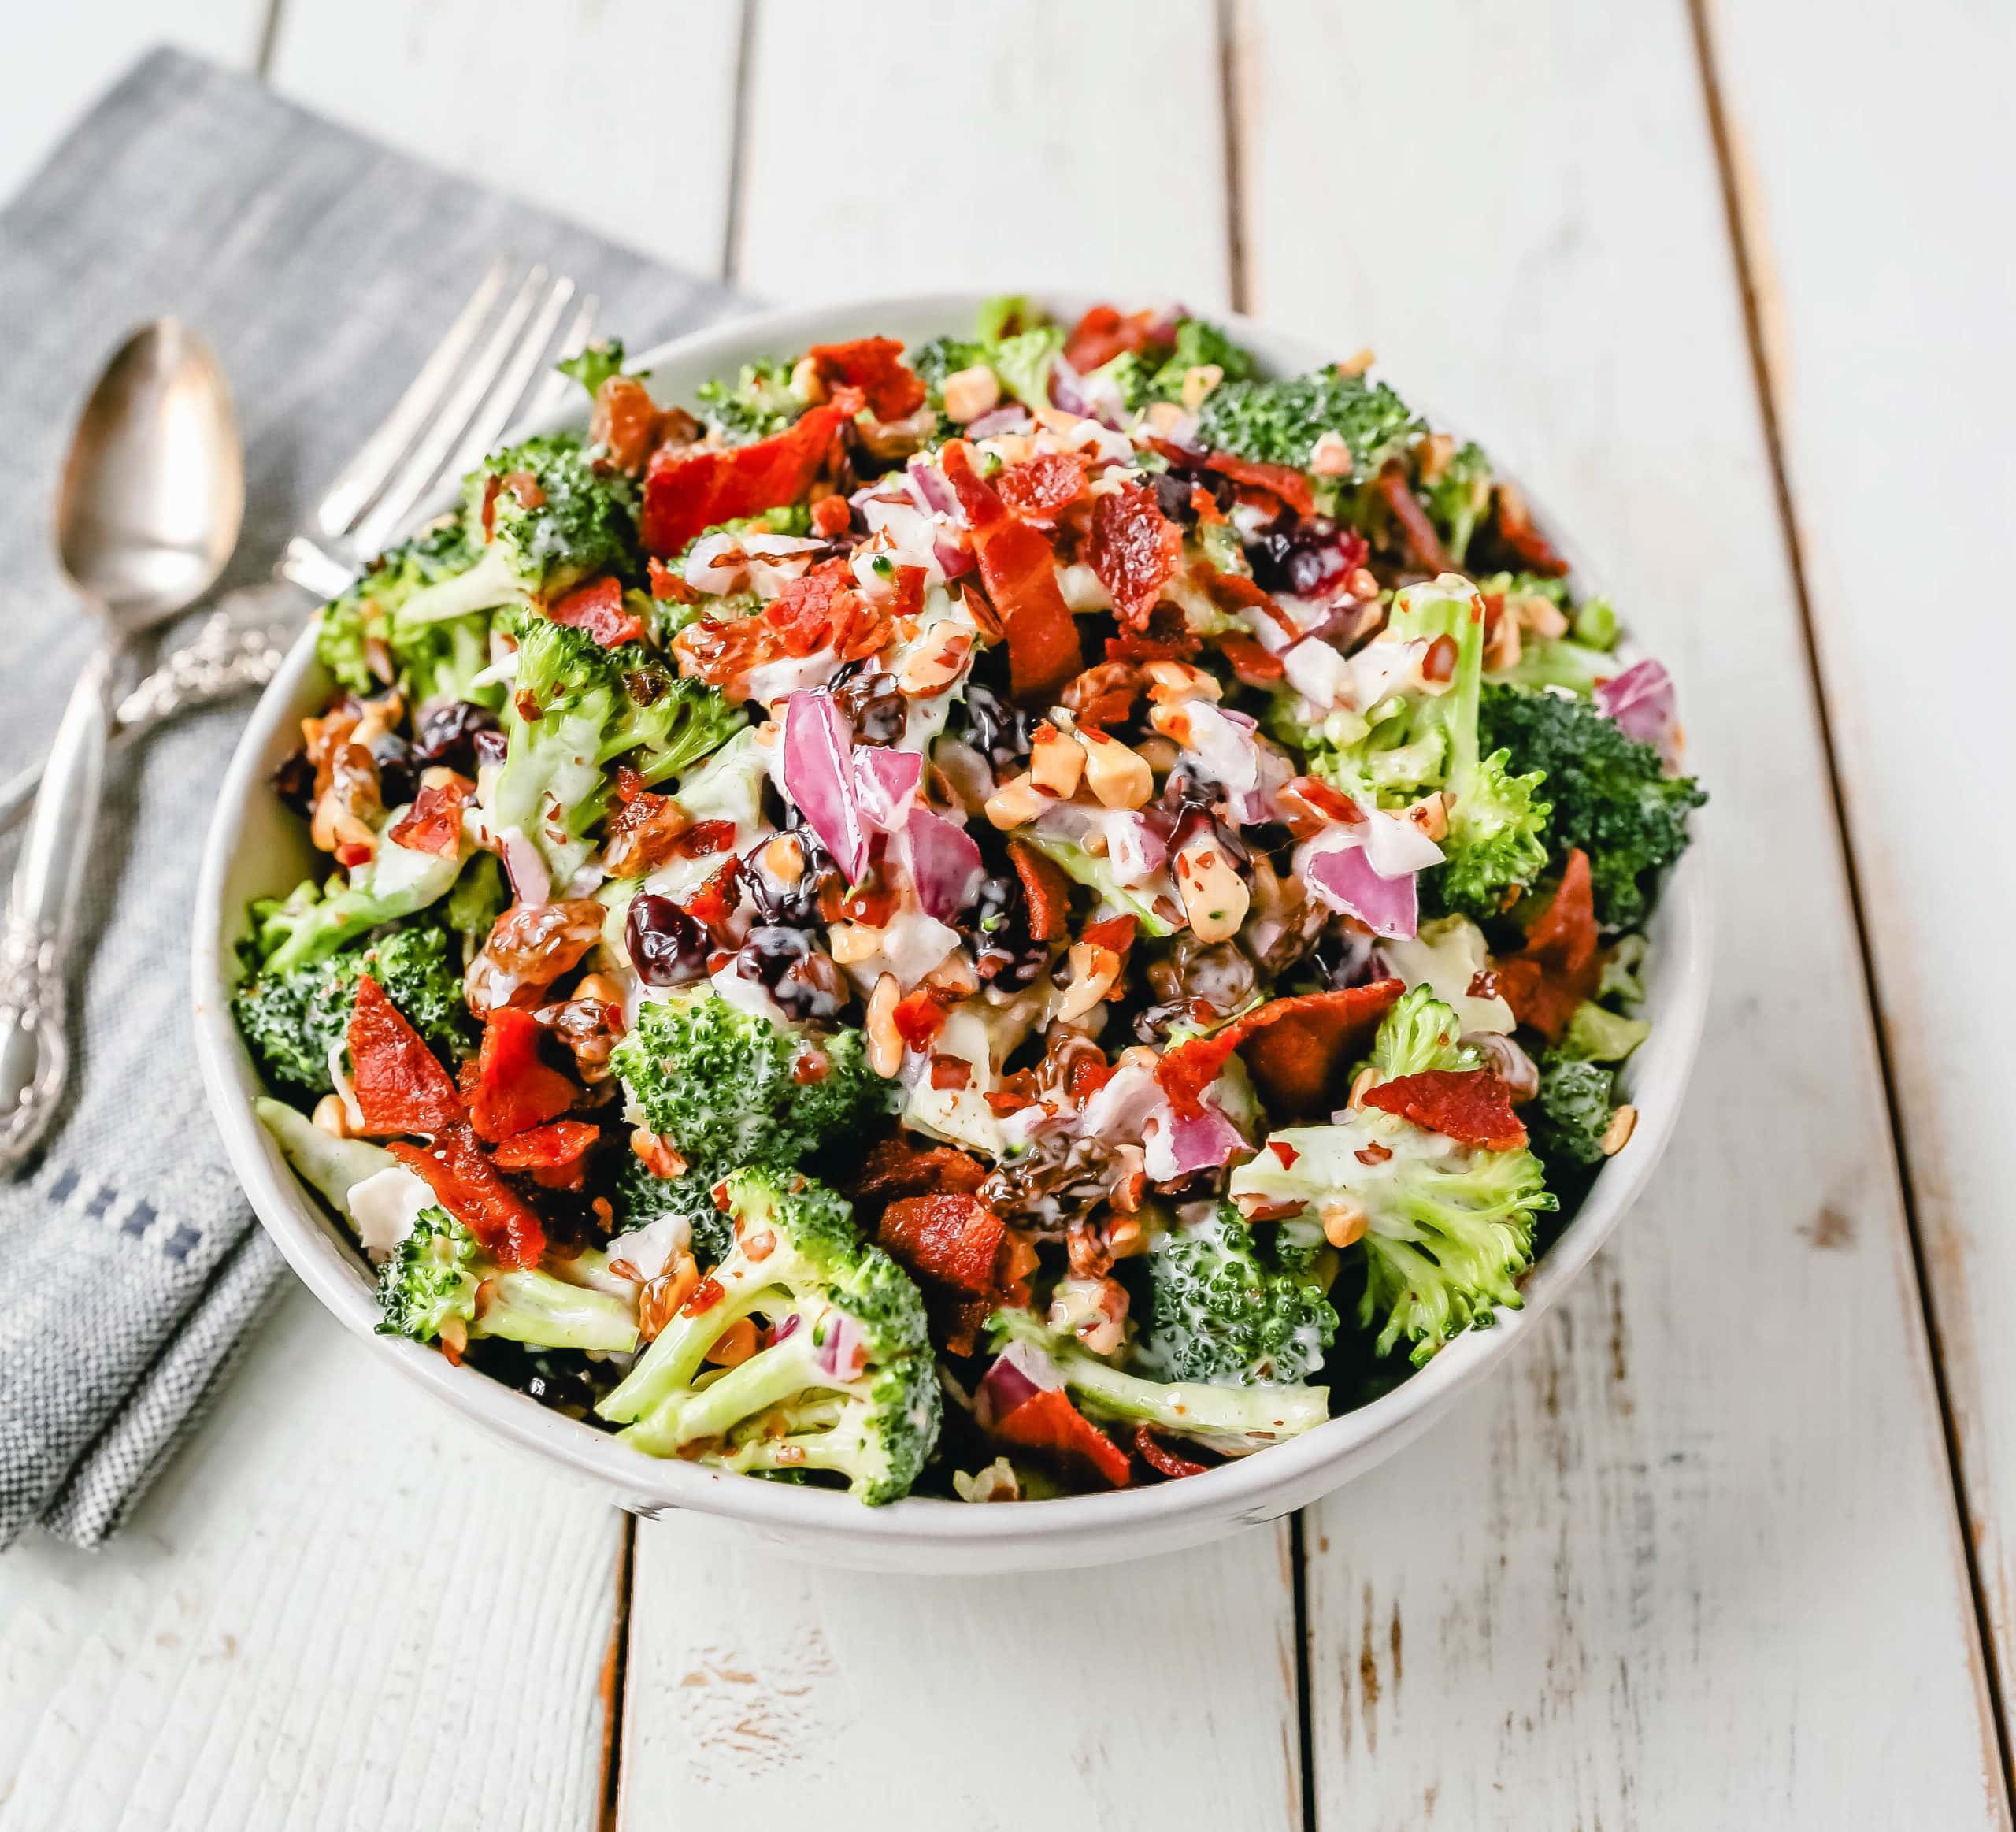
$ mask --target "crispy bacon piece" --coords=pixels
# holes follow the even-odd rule
[[[459,774],[421,788],[406,816],[386,836],[391,842],[406,849],[428,852],[445,858],[454,858],[461,845],[464,808],[472,785]]]
[[[814,534],[824,539],[830,540],[845,532],[850,525],[852,514],[846,499],[838,495],[825,496],[811,506],[811,524]]]
[[[1092,947],[1106,948],[1124,956],[1134,943],[1138,927],[1137,918],[1131,913],[1111,917],[1087,925],[1080,939]]]
[[[1526,569],[1551,577],[1561,577],[1569,570],[1567,562],[1555,551],[1532,522],[1523,491],[1509,481],[1499,481],[1495,487],[1499,536],[1515,554]]]
[[[1066,1474],[1115,1489],[1127,1486],[1132,1471],[1126,1453],[1078,1411],[1062,1389],[1037,1392],[994,1423],[991,1435],[1003,1444],[1044,1455],[1058,1464]]]
[[[573,1103],[576,1091],[571,1081],[541,1061],[539,1046],[543,1029],[530,1011],[509,1007],[491,1014],[478,1057],[472,1070],[469,1104],[470,1121],[477,1136],[496,1142],[536,1127],[566,1111]]]
[[[908,1196],[892,1201],[880,1218],[876,1240],[907,1271],[959,1292],[980,1296],[991,1289],[996,1255],[1005,1229],[1002,1218],[972,1195],[951,1192],[940,1194]]]
[[[1029,911],[1029,928],[1032,938],[1042,943],[1058,940],[1068,934],[1069,880],[1061,867],[1024,840],[1010,840],[1007,850],[1025,892]]]
[[[1511,1107],[1509,1090],[1503,1081],[1486,1069],[1468,1070],[1431,1070],[1394,1079],[1367,1090],[1362,1097],[1363,1105],[1399,1114],[1431,1131],[1493,1151],[1509,1151],[1526,1144],[1527,1130]]]
[[[459,1123],[445,1128],[426,1148],[395,1140],[387,1148],[428,1183],[440,1205],[469,1229],[484,1249],[500,1266],[510,1268],[536,1266],[545,1252],[545,1232],[536,1213],[506,1183],[482,1150],[469,1126]]]
[[[1093,510],[1088,556],[1092,569],[1114,600],[1115,613],[1122,624],[1136,631],[1145,630],[1163,588],[1173,576],[1181,551],[1181,529],[1162,514],[1152,489],[1136,482],[1123,482],[1117,489],[1099,498]]]
[[[624,797],[608,820],[604,863],[610,877],[624,878],[643,875],[672,857],[678,844],[693,826],[689,814],[671,797],[641,789]]]
[[[1084,669],[1065,685],[1061,695],[1061,703],[1073,714],[1080,727],[1099,731],[1128,717],[1142,689],[1143,678],[1136,666],[1122,660],[1108,660]]]
[[[1593,995],[1600,981],[1601,970],[1588,857],[1578,848],[1569,855],[1559,887],[1547,910],[1533,923],[1521,953],[1495,963],[1498,988],[1518,1019],[1552,1041],[1558,1040],[1580,1005]]]
[[[604,447],[615,467],[633,476],[641,470],[658,436],[660,414],[644,384],[636,376],[619,374],[606,377],[595,393],[590,426],[590,443]]]
[[[1020,703],[1046,702],[1083,666],[1078,632],[1058,584],[1051,545],[1040,531],[1010,514],[998,491],[978,474],[967,442],[955,439],[943,447],[939,460],[969,524],[983,583],[1002,627],[1009,651],[1011,692]]]
[[[1191,1460],[1167,1448],[1147,1425],[1143,1424],[1136,1426],[1132,1438],[1136,1451],[1152,1470],[1166,1478],[1175,1479],[1204,1474],[1210,1467]]]
[[[1283,679],[1285,673],[1284,662],[1251,636],[1236,632],[1221,633],[1214,639],[1237,677],[1243,684],[1265,688]]]
[[[463,1106],[452,1079],[375,977],[360,973],[346,1039],[353,1063],[353,1092],[368,1133],[435,1133],[463,1118]]]
[[[656,600],[688,604],[696,603],[700,595],[685,581],[682,574],[654,556],[647,561],[651,596]]]
[[[1436,574],[1451,569],[1452,564],[1437,532],[1408,482],[1403,467],[1396,462],[1382,469],[1377,483],[1417,561],[1425,571]]]
[[[855,1192],[858,1199],[866,1201],[927,1195],[937,1190],[969,1195],[977,1190],[988,1175],[987,1169],[969,1155],[945,1145],[923,1150],[911,1144],[906,1136],[899,1135],[877,1141],[864,1163]]]
[[[899,999],[891,1013],[892,1023],[908,1048],[919,1051],[926,1048],[943,1027],[949,995],[941,995],[938,988],[921,986]]]
[[[1090,373],[1125,351],[1141,350],[1148,342],[1152,314],[1145,311],[1125,316],[1110,304],[1098,304],[1088,309],[1068,336],[1063,351],[1065,359],[1080,376]]]
[[[1232,1022],[1208,1037],[1190,1040],[1164,1053],[1157,1064],[1156,1076],[1177,1115],[1193,1118],[1201,1109],[1201,1096],[1237,1051],[1272,1118],[1297,1118],[1341,1103],[1340,1076],[1351,1058],[1404,988],[1402,981],[1390,979],[1356,988],[1273,1000]]]
[[[624,608],[623,588],[614,577],[604,577],[579,588],[548,607],[547,614],[555,622],[581,629],[603,648],[613,649],[626,643],[641,640],[645,632],[642,621]]]
[[[581,1121],[561,1120],[513,1135],[500,1142],[492,1153],[492,1162],[501,1169],[514,1171],[560,1168],[576,1163],[597,1140],[600,1130],[597,1125]]]
[[[875,419],[884,422],[905,418],[922,406],[927,396],[925,385],[902,361],[903,346],[895,339],[877,336],[836,344],[813,346],[807,352],[824,381],[859,389]]]
[[[1191,661],[1203,652],[1203,640],[1186,629],[1181,613],[1171,606],[1159,604],[1152,610],[1144,630],[1124,629],[1118,637],[1106,640],[1104,652],[1108,663],[1143,664],[1154,660]]]
[[[828,402],[809,410],[793,425],[765,439],[735,447],[662,447],[653,455],[646,474],[639,527],[647,551],[669,559],[708,527],[797,501],[803,496],[825,463],[836,433],[864,404],[860,391],[843,387]]]
[[[891,617],[855,587],[850,562],[843,556],[821,562],[789,584],[758,615],[721,620],[704,617],[680,632],[673,643],[682,670],[738,697],[750,669],[781,657],[802,658],[830,646],[844,662],[876,654],[887,642]]]
[[[995,481],[995,488],[1011,512],[1027,520],[1050,523],[1065,508],[1079,500],[1086,490],[1086,473],[1084,461],[1073,453],[1043,452],[1004,470]]]
[[[1205,455],[1204,467],[1229,478],[1236,484],[1268,491],[1302,517],[1316,513],[1313,490],[1306,474],[1297,469],[1240,458],[1225,452],[1214,451]]]

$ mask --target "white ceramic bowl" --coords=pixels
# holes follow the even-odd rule
[[[1652,1037],[1632,1060],[1629,1085],[1641,1117],[1629,1148],[1603,1167],[1584,1205],[1524,1285],[1525,1308],[1456,1341],[1392,1393],[1290,1441],[1194,1478],[1136,1489],[1022,1504],[978,1506],[920,1497],[871,1509],[842,1494],[764,1482],[647,1457],[432,1349],[373,1333],[377,1315],[368,1267],[340,1226],[295,1177],[251,1107],[261,1088],[228,1012],[237,940],[249,899],[290,889],[312,864],[303,825],[269,792],[269,773],[298,742],[300,718],[320,709],[331,687],[305,634],[258,704],[222,784],[206,847],[194,922],[194,1004],[201,1070],[228,1153],[259,1217],[304,1282],[344,1324],[414,1381],[487,1428],[606,1485],[621,1505],[647,1516],[676,1509],[732,1523],[732,1530],[830,1564],[922,1574],[973,1573],[1094,1565],[1177,1549],[1280,1516],[1348,1482],[1407,1444],[1516,1348],[1581,1271],[1649,1179],[1669,1140],[1698,1044],[1710,978],[1706,871],[1696,851],[1673,873],[1652,926],[1647,974]],[[691,399],[695,384],[754,357],[871,333],[915,339],[971,326],[979,295],[901,298],[743,319],[665,345],[640,358],[665,399]],[[1232,317],[1226,325],[1274,373],[1295,373],[1336,355]],[[1050,298],[1043,302],[1068,322],[1088,302]]]

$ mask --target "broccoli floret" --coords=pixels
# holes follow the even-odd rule
[[[1467,443],[1455,451],[1433,480],[1423,486],[1421,491],[1426,511],[1438,532],[1450,560],[1459,569],[1464,565],[1472,537],[1489,506],[1493,473],[1488,455],[1475,443]]]
[[[1195,369],[1214,365],[1222,372],[1220,383],[1247,380],[1255,373],[1252,357],[1219,328],[1203,320],[1188,317],[1177,321],[1173,343],[1121,352],[1096,373],[1114,384],[1128,409],[1137,411],[1157,401],[1175,402],[1181,398],[1187,376]]]
[[[693,1170],[714,1179],[735,1168],[754,1165],[780,1167],[795,1164],[888,1108],[892,1088],[869,1068],[861,1033],[843,1029],[824,1039],[783,1029],[706,991],[649,1001],[611,1056],[611,1063],[650,1130],[669,1139]],[[824,1054],[826,1071],[816,1080],[799,1080],[796,1066],[809,1049]]]
[[[489,814],[499,832],[514,828],[539,847],[557,882],[564,884],[579,870],[594,848],[587,834],[606,813],[609,785],[604,771],[619,758],[627,758],[647,783],[658,783],[696,764],[741,727],[743,715],[710,686],[672,675],[639,643],[606,650],[582,630],[534,616],[520,626],[516,692],[502,714],[507,754],[490,793]]]
[[[592,399],[605,380],[624,373],[624,347],[621,339],[598,339],[587,344],[576,354],[556,363],[556,369],[580,382]]]
[[[493,1262],[467,1228],[436,1205],[421,1210],[412,1229],[383,1265],[379,1281],[380,1333],[402,1336],[421,1342],[439,1340],[458,1353],[471,1337],[498,1338],[543,1348],[628,1354],[638,1345],[633,1307],[625,1299],[539,1269],[505,1268]]]
[[[1329,1394],[1325,1387],[1282,1384],[1239,1385],[1158,1381],[1119,1370],[1084,1349],[1071,1336],[1053,1333],[1032,1311],[997,1311],[988,1321],[990,1346],[996,1351],[1019,1341],[1041,1350],[1051,1359],[1065,1385],[1089,1415],[1123,1423],[1143,1423],[1228,1455],[1242,1455],[1297,1435],[1328,1419]]]
[[[1336,1336],[1338,1318],[1320,1287],[1303,1276],[1266,1265],[1247,1222],[1228,1203],[1199,1220],[1180,1224],[1158,1237],[1147,1261],[1151,1300],[1149,1321],[1133,1363],[1142,1373],[1166,1380],[1228,1385],[1302,1383],[1320,1367]]]
[[[1532,1262],[1533,1218],[1558,1206],[1544,1187],[1540,1160],[1525,1148],[1494,1152],[1425,1129],[1399,1115],[1369,1107],[1352,1109],[1334,1124],[1277,1132],[1256,1157],[1233,1172],[1228,1192],[1277,1208],[1295,1203],[1314,1218],[1329,1208],[1347,1208],[1364,1218],[1364,1233],[1350,1252],[1361,1259],[1365,1281],[1358,1315],[1362,1327],[1379,1329],[1375,1352],[1384,1356],[1403,1338],[1414,1344],[1410,1358],[1419,1366],[1455,1333],[1492,1322],[1495,1307],[1519,1307],[1517,1281]],[[1455,1013],[1420,987],[1399,999],[1383,1022],[1369,1062],[1376,1083],[1433,1070],[1459,1070],[1479,1066],[1477,1053],[1459,1042]]]
[[[1631,738],[1592,703],[1554,694],[1494,686],[1486,690],[1480,710],[1481,743],[1507,751],[1518,767],[1544,772],[1551,804],[1545,836],[1549,862],[1558,867],[1577,847],[1588,855],[1596,917],[1606,927],[1635,927],[1647,914],[1658,871],[1680,857],[1688,844],[1687,814],[1707,799],[1692,779],[1666,776],[1657,748]]]
[[[609,574],[633,580],[642,569],[637,532],[638,488],[634,480],[613,468],[597,469],[576,434],[538,436],[494,454],[464,480],[464,532],[476,561],[469,570],[416,594],[398,608],[394,627],[406,636],[421,625],[467,616],[472,612],[558,599],[580,584]]]
[[[743,444],[773,436],[795,423],[811,404],[791,387],[791,362],[765,358],[743,365],[732,385],[717,378],[701,384],[695,391],[702,417],[729,444]]]
[[[471,697],[467,683],[487,662],[487,621],[472,614],[430,625],[402,627],[397,614],[417,593],[468,572],[477,558],[459,517],[443,521],[380,557],[353,586],[321,608],[317,625],[317,657],[344,688],[358,695],[376,693],[384,684],[371,662],[368,644],[380,643],[408,703],[415,705],[443,696]]]
[[[732,1244],[732,1226],[712,1200],[713,1178],[692,1169],[674,1178],[656,1176],[636,1155],[625,1152],[622,1166],[606,1192],[613,1211],[612,1233],[643,1227],[669,1214],[686,1222],[695,1252],[702,1263],[711,1264],[724,1257]]]
[[[383,986],[395,1004],[438,1056],[454,1067],[476,1047],[476,1026],[467,1010],[460,966],[450,959],[449,934],[434,923],[421,923],[395,930],[367,948],[353,950],[285,970],[254,973],[233,995],[233,1014],[269,1084],[317,1096],[332,1091],[329,1052],[345,1040],[360,972],[368,973]]]
[[[1121,885],[1110,859],[1090,853],[1075,843],[1032,831],[1025,836],[1035,848],[1059,866],[1070,879],[1099,893],[1101,907],[1134,915],[1142,934],[1158,938],[1174,933],[1171,921],[1156,912],[1152,896],[1143,894],[1142,888]]]
[[[1349,477],[1317,479],[1319,506],[1334,510],[1340,484],[1362,481],[1376,474],[1388,459],[1401,454],[1424,428],[1403,402],[1384,383],[1369,383],[1363,377],[1326,368],[1283,381],[1249,380],[1223,383],[1206,398],[1199,412],[1196,443],[1256,461],[1307,469],[1317,439],[1327,432],[1336,432],[1351,454],[1354,467]]]
[[[625,1380],[597,1407],[602,1417],[628,1426],[621,1440],[654,1456],[691,1455],[743,1471],[822,1470],[846,1476],[851,1493],[873,1504],[907,1493],[936,1442],[941,1407],[922,1298],[917,1287],[880,1248],[860,1240],[844,1198],[813,1181],[788,1172],[749,1170],[727,1178],[724,1193],[734,1219],[735,1244],[710,1277],[714,1301],[695,1314],[684,1307],[654,1341]],[[703,1378],[706,1359],[734,1324],[754,1315],[768,1325],[768,1344],[725,1371]]]
[[[1614,1110],[1614,1071],[1588,1059],[1551,1051],[1541,1059],[1539,1092],[1534,1101],[1525,1110],[1534,1150],[1543,1163],[1594,1166],[1605,1156],[1601,1143]]]
[[[943,414],[943,384],[947,375],[984,364],[994,369],[1004,393],[1033,410],[1049,406],[1049,373],[1066,341],[1065,331],[1032,312],[1027,300],[1016,295],[985,302],[980,315],[975,338],[968,339],[940,336],[906,351],[905,360],[925,386],[929,405]]]
[[[1558,1047],[1562,1055],[1592,1061],[1616,1063],[1625,1061],[1648,1037],[1652,1028],[1647,1021],[1624,1017],[1599,1003],[1587,1000],[1575,1011]]]
[[[317,1191],[345,1220],[350,1219],[350,1191],[380,1171],[398,1166],[399,1160],[383,1148],[360,1139],[336,1139],[292,1106],[265,1096],[254,1102],[256,1114],[298,1177]]]

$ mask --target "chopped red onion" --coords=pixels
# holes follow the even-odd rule
[[[1048,380],[1048,391],[1051,403],[1062,411],[1084,417],[1091,412],[1081,377],[1073,366],[1060,354],[1052,363]]]
[[[1417,881],[1412,872],[1392,878],[1380,876],[1364,847],[1354,844],[1307,850],[1301,862],[1302,877],[1312,893],[1325,904],[1364,922],[1375,934],[1389,939],[1412,939],[1418,931]]]
[[[771,1335],[771,1345],[773,1346],[786,1340],[795,1333],[802,1323],[802,1318],[799,1313],[793,1311],[776,1325]]]
[[[913,807],[904,833],[912,878],[921,906],[928,916],[947,922],[971,902],[984,870],[980,848],[963,826],[926,808]]]
[[[865,821],[888,833],[900,829],[922,773],[923,758],[920,752],[900,751],[885,746],[862,746],[853,752],[857,803]]]
[[[517,904],[528,907],[543,906],[550,901],[551,877],[537,846],[519,829],[515,827],[505,829],[500,836],[503,859]]]
[[[965,432],[969,439],[979,439],[1006,433],[1027,431],[1032,423],[1025,409],[1018,402],[1011,401],[1002,404],[976,417],[967,427]]]
[[[939,467],[922,458],[914,457],[909,461],[906,473],[914,493],[924,506],[932,513],[958,518],[960,514],[958,496]]]
[[[829,695],[800,690],[788,696],[784,722],[783,769],[784,790],[850,882],[858,883],[865,875],[869,864],[869,839],[858,798],[850,755],[851,732]]]
[[[858,1320],[842,1311],[833,1311],[827,1317],[828,1334],[817,1348],[815,1361],[821,1371],[844,1383],[858,1378],[866,1366],[868,1357],[866,1333]]]
[[[969,549],[959,543],[941,536],[934,541],[933,554],[947,582],[953,580],[974,569],[976,562]]]
[[[1065,1383],[1053,1359],[1038,1345],[1018,1340],[1010,1344],[995,1359],[979,1382],[974,1394],[974,1416],[984,1429],[989,1429],[1040,1393],[1059,1389]]]
[[[1677,706],[1673,685],[1668,671],[1658,661],[1648,659],[1635,664],[1618,676],[1596,686],[1594,696],[1598,707],[1631,737],[1655,745],[1670,764],[1677,762]]]
[[[1248,1144],[1237,1127],[1217,1108],[1205,1102],[1197,1114],[1185,1118],[1171,1113],[1163,1122],[1168,1128],[1168,1142],[1177,1176],[1185,1176],[1199,1170],[1219,1168]]]

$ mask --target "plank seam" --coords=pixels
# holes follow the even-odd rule
[[[1317,1832],[1317,1806],[1314,1739],[1310,1627],[1307,1612],[1306,1548],[1304,1510],[1297,1510],[1290,1518],[1290,1555],[1299,1765],[1301,1770],[1300,1819],[1303,1832]]]
[[[617,1553],[613,1618],[608,1652],[600,1823],[601,1832],[615,1832],[619,1824],[619,1797],[625,1726],[630,1622],[635,1572],[636,1516],[625,1511],[621,1512],[621,1533]]]
[[[1865,993],[1873,1020],[1874,1040],[1922,1318],[1925,1329],[1964,1559],[2007,1811],[2016,1813],[2016,1780],[2003,1686],[1968,1502],[1968,1484],[1920,1222],[1904,1117],[1825,684],[1792,485],[1729,123],[1715,65],[1710,0],[1685,0],[1720,185],[1777,514],[1788,558],[1803,651],[1813,685],[1822,758],[1837,831]]]
[[[270,0],[256,47],[253,72],[262,83],[270,82],[272,67],[279,41],[284,0]]]
[[[724,283],[732,285],[739,278],[739,247],[748,163],[751,84],[757,23],[758,0],[742,0],[734,71],[727,207],[724,213],[720,269]]]
[[[1225,185],[1228,248],[1228,287],[1233,310],[1243,314],[1250,310],[1246,241],[1243,220],[1243,136],[1239,103],[1240,88],[1237,28],[1233,12],[1238,0],[1215,0],[1220,82],[1221,121]]]

